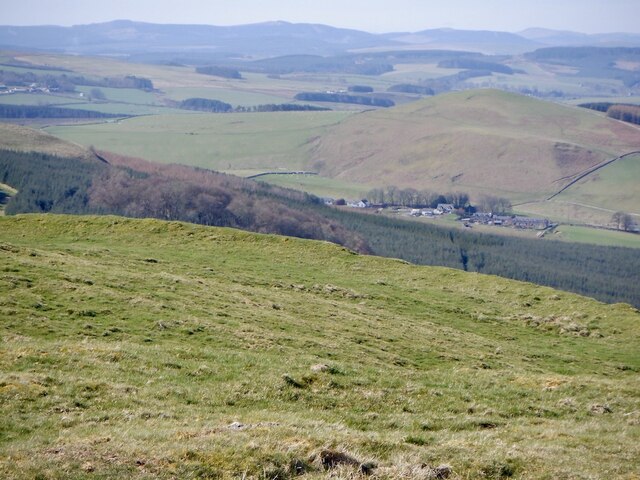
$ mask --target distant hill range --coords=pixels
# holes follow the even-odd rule
[[[203,52],[225,56],[245,56],[264,57],[299,54],[332,55],[354,50],[418,48],[463,50],[494,54],[517,54],[548,46],[640,46],[640,35],[620,33],[590,35],[579,33],[534,28],[517,33],[444,29],[378,34],[317,24],[297,24],[281,21],[235,26],[185,25],[155,24],[121,20],[111,22],[67,27],[55,26],[0,26],[0,48],[12,48],[59,51],[64,53],[133,55],[142,53],[179,52]]]

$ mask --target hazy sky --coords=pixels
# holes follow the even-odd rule
[[[606,32],[625,32],[640,33],[640,0],[177,0],[0,0],[0,25],[69,25],[102,22],[117,19],[127,19],[157,23],[191,23],[217,25],[232,25],[277,20],[294,22],[319,23],[374,32],[415,31],[431,28],[485,29],[515,32],[530,27],[539,27],[595,33]]]

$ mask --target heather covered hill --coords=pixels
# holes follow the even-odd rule
[[[498,193],[513,200],[542,198],[557,191],[578,174],[606,160],[631,151],[640,150],[640,132],[635,128],[587,111],[496,90],[472,90],[442,95],[383,111],[368,112],[348,118],[317,140],[313,147],[310,164],[324,175],[356,182],[432,189],[437,191],[460,190],[475,193]]]
[[[578,296],[528,284],[441,268],[416,267],[399,261],[358,255],[331,244],[171,222],[104,217],[29,215],[0,218],[0,337],[0,412],[2,419],[0,474],[3,478],[307,478],[357,478],[364,469],[375,479],[430,478],[443,471],[450,478],[632,478],[639,467],[639,313],[627,305],[606,305]]]

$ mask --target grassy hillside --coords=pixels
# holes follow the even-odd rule
[[[532,285],[446,269],[417,267],[398,261],[359,256],[335,245],[176,223],[106,217],[20,216],[0,218],[0,334],[3,342],[0,357],[0,475],[6,478],[293,478],[355,478],[360,462],[374,462],[373,478],[437,478],[436,465],[449,464],[450,478],[633,478],[640,467],[639,314],[626,305],[604,305],[588,299]],[[344,452],[357,460],[355,466],[344,464],[332,467],[330,451]]]
[[[2,149],[29,152],[30,151],[68,157],[87,157],[91,155],[87,149],[71,142],[65,141],[44,132],[7,123],[0,122],[0,145]]]
[[[570,177],[606,159],[640,148],[640,136],[637,129],[580,110],[526,97],[493,90],[474,90],[437,96],[389,110],[367,113],[351,117],[320,138],[313,147],[311,164],[323,174],[344,180],[419,188],[430,188],[437,191],[456,190],[503,195],[516,201],[539,198],[564,186]]]
[[[313,138],[323,134],[326,128],[339,122],[351,114],[344,112],[287,112],[279,113],[160,115],[128,119],[117,123],[52,127],[47,131],[63,139],[122,154],[164,163],[179,163],[229,172],[256,173],[277,169],[298,170],[303,168],[307,146]]]
[[[566,190],[556,198],[561,201],[573,202],[586,205],[596,205],[607,209],[612,212],[620,210],[636,214],[640,218],[640,155],[633,155],[618,160],[578,182]],[[637,134],[640,138],[640,129]]]

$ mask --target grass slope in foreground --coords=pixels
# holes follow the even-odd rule
[[[453,478],[633,478],[640,467],[639,312],[626,305],[605,305],[582,297],[524,283],[441,268],[418,267],[394,260],[359,256],[332,244],[176,223],[108,217],[26,216],[0,217],[0,416],[0,475],[4,478],[291,478],[356,478],[354,467],[340,466],[332,472],[324,471],[315,454],[328,447],[377,464],[373,478],[430,478],[428,465],[451,464]],[[325,371],[311,371],[316,364],[327,364]]]

